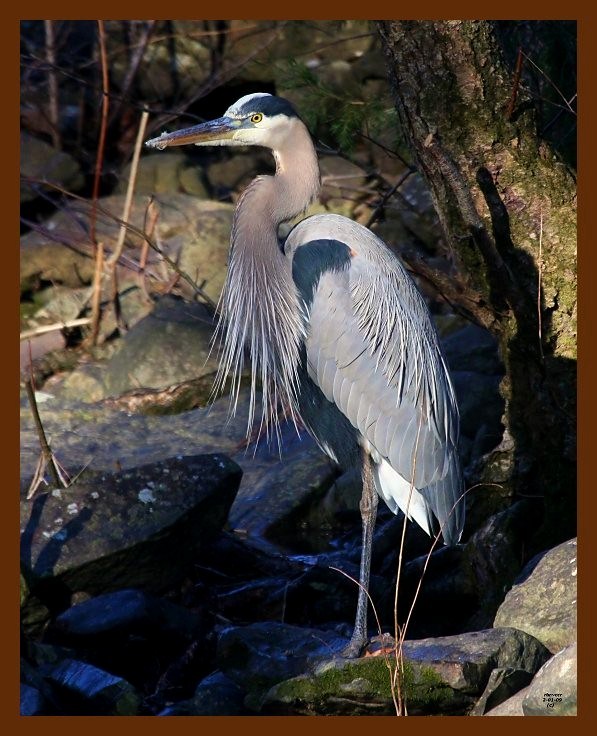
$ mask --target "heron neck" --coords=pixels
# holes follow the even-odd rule
[[[298,121],[300,128],[292,138],[292,147],[279,147],[275,150],[276,176],[261,176],[254,180],[240,197],[234,217],[228,273],[220,301],[219,334],[224,333],[224,346],[220,361],[218,384],[223,389],[227,374],[233,373],[233,394],[238,395],[244,362],[244,345],[248,346],[251,359],[251,394],[249,414],[249,428],[254,418],[258,380],[262,391],[262,420],[266,425],[275,420],[278,401],[294,412],[297,405],[299,353],[304,328],[296,288],[293,281],[290,264],[279,247],[278,226],[304,211],[319,191],[320,183],[317,157],[307,129]]]
[[[239,200],[235,216],[235,231],[242,232],[253,247],[261,242],[275,240],[277,250],[277,233],[279,225],[303,213],[320,192],[320,176],[317,156],[309,134],[303,124],[297,121],[297,127],[288,138],[289,142],[272,150],[276,164],[276,174],[272,176],[261,176],[256,178],[245,191]],[[233,231],[233,246],[238,245],[235,241]]]

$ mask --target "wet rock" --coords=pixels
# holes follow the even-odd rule
[[[248,715],[252,714],[244,705],[245,690],[221,672],[216,671],[201,681],[197,687],[194,698],[171,705],[159,713],[160,716],[190,715],[221,716]]]
[[[201,625],[199,615],[182,607],[139,590],[127,589],[98,596],[73,606],[56,617],[51,628],[52,638],[67,646],[80,646],[93,645],[94,647],[122,645],[123,641],[132,636],[148,639],[163,639],[166,646],[175,647],[188,643],[198,635]]]
[[[242,627],[233,627],[224,630],[219,638],[217,652],[217,660],[221,669],[229,678],[248,691],[252,697],[253,707],[261,695],[274,684],[313,669],[317,663],[333,658],[348,642],[334,632],[305,628],[274,622],[261,622]]]
[[[537,638],[553,653],[576,641],[577,553],[576,539],[572,539],[556,547],[533,558],[526,566],[507,595],[495,617],[494,626],[511,626],[527,632]]]
[[[522,702],[522,709],[525,716],[543,716],[547,715],[560,716],[577,716],[577,644],[573,643],[555,654],[537,673],[528,689]]]
[[[524,670],[520,670],[511,668],[496,668],[491,673],[488,682],[482,695],[473,708],[470,715],[482,715],[487,713],[487,711],[508,700],[511,696],[527,686],[532,679],[532,674]]]
[[[164,151],[158,155],[145,153],[139,161],[135,183],[135,193],[140,194],[168,194],[174,192],[182,192],[203,199],[208,198],[208,193],[200,167],[181,151]],[[121,173],[120,180],[116,188],[116,193],[126,194],[130,172],[130,163]]]
[[[75,159],[67,153],[56,149],[47,143],[24,132],[21,132],[20,151],[20,169],[22,177],[29,177],[33,179],[45,180],[59,185],[71,191],[75,191],[83,185],[84,179],[79,166]],[[22,180],[20,194],[21,202],[29,202],[39,196],[36,187],[46,190],[48,188],[36,183],[30,184]]]
[[[286,623],[310,626],[329,625],[343,622],[348,628],[354,620],[358,591],[359,565],[348,562],[339,554],[339,559],[331,559],[331,555],[319,555],[316,564],[309,564],[304,556],[298,556],[292,560],[297,568],[286,574],[263,577],[234,585],[224,586],[218,597],[219,611],[229,619],[245,622],[283,619]],[[387,585],[387,581],[373,574],[370,580],[369,592],[374,601],[378,601]]]
[[[74,606],[56,617],[45,633],[45,640],[71,646],[87,662],[121,677],[140,689],[154,691],[163,697],[166,692],[184,695],[188,679],[194,684],[208,666],[210,645],[208,639],[213,623],[213,617],[200,605],[191,610],[137,590],[128,589],[96,597]]]
[[[104,376],[106,388],[110,395],[117,395],[131,389],[143,387],[158,388],[169,386],[191,379],[214,373],[217,369],[217,358],[209,355],[210,343],[213,332],[213,320],[207,309],[199,303],[188,303],[167,295],[159,300],[152,311],[126,334],[121,348],[107,364]]]
[[[66,659],[55,665],[41,668],[44,679],[51,684],[62,707],[62,712],[66,712],[70,715],[116,715],[123,716],[138,715],[141,703],[141,698],[135,689],[126,681],[89,664],[71,659]]]
[[[21,625],[24,631],[32,632],[36,635],[40,634],[43,630],[49,618],[50,613],[48,608],[44,601],[38,596],[32,593],[27,579],[31,574],[25,569],[26,577],[21,571],[20,580],[20,617]]]
[[[65,591],[97,594],[125,587],[138,587],[147,590],[157,590],[182,578],[204,545],[218,533],[225,521],[242,473],[237,465],[221,454],[173,458],[116,473],[87,473],[67,489],[59,489],[37,496],[33,502],[21,500],[21,558],[37,583],[31,583],[33,593],[43,587],[47,597],[53,589],[63,597]]]

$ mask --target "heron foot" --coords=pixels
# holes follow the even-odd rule
[[[353,637],[347,645],[341,650],[340,655],[344,658],[351,659],[355,659],[360,657],[368,642],[368,640],[360,637]]]

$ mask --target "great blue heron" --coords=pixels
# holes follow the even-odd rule
[[[278,404],[285,405],[295,419],[299,418],[324,452],[345,469],[358,466],[362,474],[362,546],[359,591],[355,627],[346,654],[356,656],[367,641],[367,590],[378,493],[395,514],[399,508],[430,535],[440,526],[445,544],[458,543],[464,523],[461,473],[457,451],[459,418],[453,387],[426,304],[397,257],[370,230],[345,217],[334,214],[316,215],[297,223],[281,246],[278,236],[279,225],[303,213],[321,190],[317,155],[308,130],[288,100],[262,93],[243,96],[218,119],[149,140],[145,145],[160,149],[184,144],[268,147],[277,163],[275,176],[258,176],[239,198],[233,221],[229,267],[220,302],[218,332],[224,338],[218,380],[220,388],[231,373],[233,400],[237,399],[246,345],[250,351],[252,376],[249,427],[254,420],[258,379],[262,388],[262,426],[276,425]]]

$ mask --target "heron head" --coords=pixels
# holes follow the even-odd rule
[[[275,150],[282,146],[297,124],[303,125],[291,103],[284,99],[265,93],[257,93],[242,97],[230,107],[221,118],[171,133],[164,133],[159,137],[146,141],[145,146],[161,149],[168,147],[188,144],[201,145],[255,145],[262,146]]]

